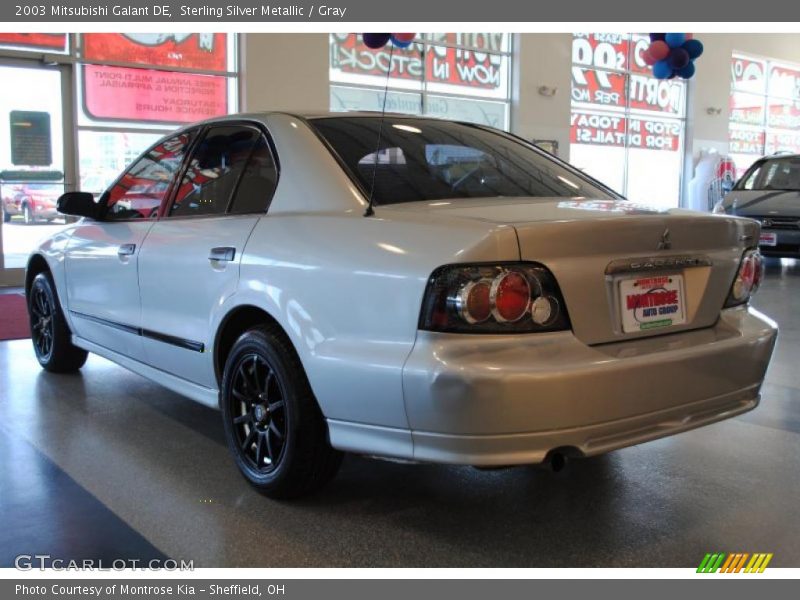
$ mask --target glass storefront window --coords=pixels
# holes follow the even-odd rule
[[[63,54],[67,53],[69,49],[68,44],[68,35],[65,33],[0,33],[0,48],[36,52],[40,53],[45,52]]]
[[[763,156],[781,152],[800,153],[800,136],[797,132],[800,127],[800,66],[786,64],[767,59],[738,54],[733,54],[731,64],[730,117],[729,124],[729,152],[735,161],[737,177],[741,177],[754,161]]]
[[[12,82],[0,96],[0,138],[7,142],[0,145],[0,199],[2,219],[2,244],[3,266],[9,269],[24,268],[29,254],[39,239],[52,233],[54,226],[63,226],[65,218],[56,211],[56,200],[64,192],[64,151],[61,134],[63,126],[61,95],[61,72],[55,69],[10,67],[0,68],[0,81]]]
[[[573,36],[572,59],[570,162],[633,200],[666,207],[677,206],[680,198],[685,127],[686,85],[682,80],[655,80],[641,53],[649,46],[649,38],[642,34],[580,33]]]
[[[386,100],[386,111],[431,115],[480,123],[507,129],[509,117],[510,34],[494,33],[430,33],[421,35],[406,49],[387,47],[376,50],[366,48],[358,34],[330,34],[330,108],[335,111],[352,110],[382,110],[385,89],[389,91]]]

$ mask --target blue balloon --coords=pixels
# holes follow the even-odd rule
[[[391,42],[397,47],[403,49],[408,47],[413,43],[413,39],[411,40],[405,41],[399,40],[394,36],[396,35],[392,35],[391,38]]]
[[[686,40],[682,46],[682,48],[686,50],[692,60],[697,58],[702,55],[704,48],[703,43],[696,39],[689,39],[691,40]]]
[[[684,79],[689,79],[693,77],[696,71],[695,66],[693,61],[691,61],[681,69],[677,71],[677,74]]]
[[[658,79],[667,79],[672,75],[673,71],[666,60],[662,60],[656,62],[653,66],[653,75]]]
[[[686,40],[686,37],[684,33],[667,33],[665,36],[665,40],[668,45],[672,48],[676,48],[682,46]]]
[[[649,36],[651,42],[658,41],[663,41],[665,38],[666,34],[664,33],[650,33]]]

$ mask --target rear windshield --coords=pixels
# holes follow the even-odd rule
[[[613,193],[574,170],[508,136],[465,124],[423,119],[386,117],[377,146],[381,117],[336,117],[312,120],[312,124],[329,144],[367,193],[374,187],[374,203],[379,204],[471,198],[514,197],[551,197],[607,199],[617,198]]]
[[[735,189],[766,191],[770,190],[779,191],[800,191],[800,157],[792,156],[790,157],[770,159],[756,164],[751,169],[739,182]]]

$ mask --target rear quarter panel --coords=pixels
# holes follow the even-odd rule
[[[518,260],[519,248],[513,227],[419,212],[400,214],[378,207],[374,217],[363,217],[366,203],[323,144],[301,122],[293,126],[288,116],[269,122],[281,164],[280,180],[268,215],[261,218],[248,241],[241,263],[240,284],[234,302],[227,304],[224,313],[239,305],[260,306],[280,323],[297,350],[325,417],[391,427],[408,428],[402,393],[402,368],[414,344],[422,299],[429,275],[439,265],[456,262]]]

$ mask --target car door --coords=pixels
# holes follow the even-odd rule
[[[239,265],[245,244],[258,220],[264,213],[273,194],[277,178],[276,165],[266,133],[255,125],[243,123],[225,123],[206,128],[196,145],[170,205],[150,231],[139,258],[139,273],[143,320],[143,339],[146,361],[156,367],[195,383],[212,389],[216,387],[212,356],[215,332],[210,329],[214,310],[236,291],[239,278]]]
[[[141,339],[141,312],[137,263],[144,240],[155,222],[160,206],[176,181],[189,146],[196,132],[188,130],[161,141],[144,153],[101,197],[99,220],[86,220],[77,226],[66,251],[65,266],[69,310],[75,334],[91,342],[134,359],[143,361],[143,347]]]

